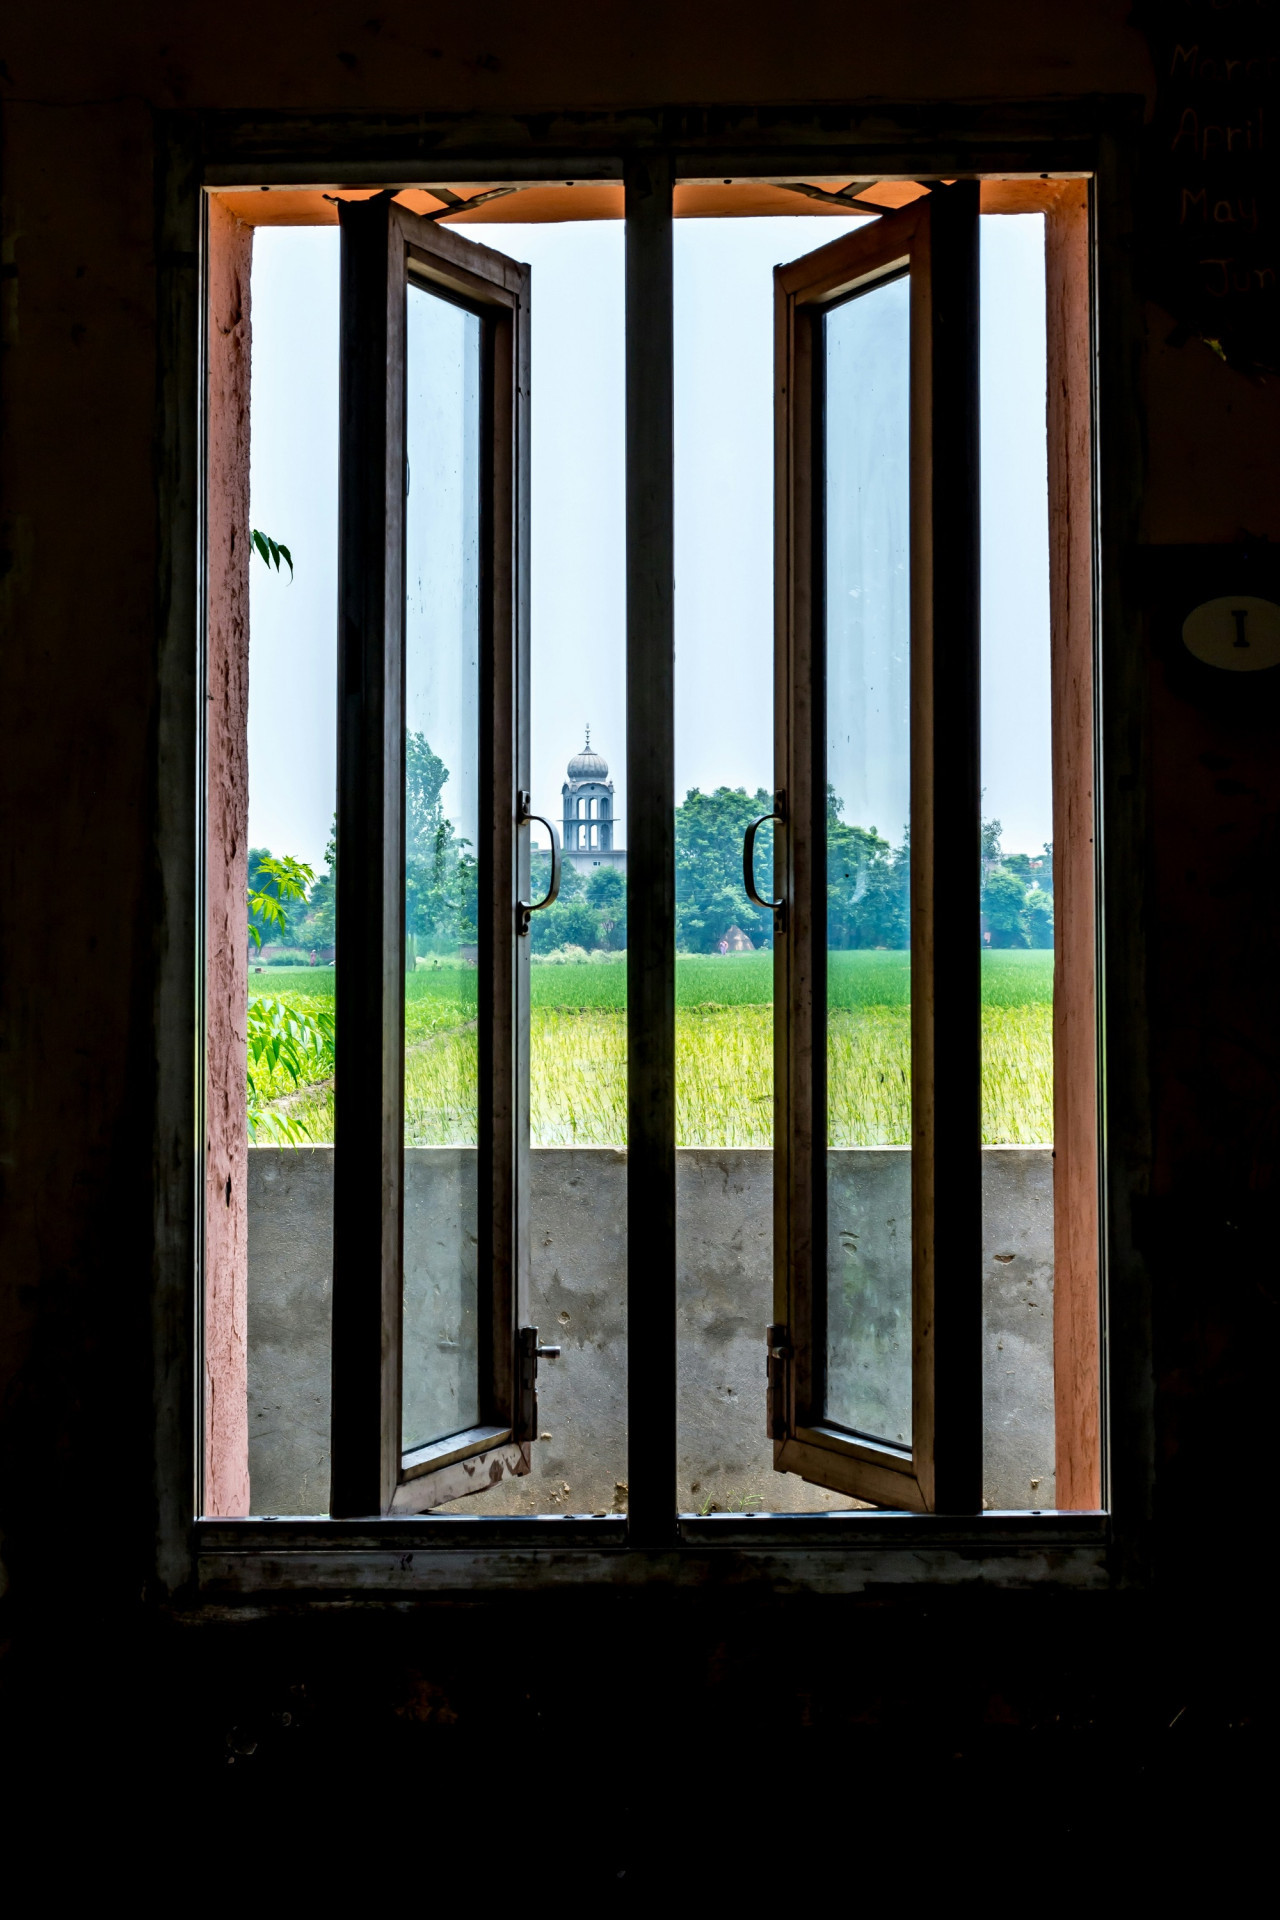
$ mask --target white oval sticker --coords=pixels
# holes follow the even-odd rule
[[[1214,599],[1195,608],[1185,619],[1181,633],[1186,647],[1199,660],[1218,669],[1240,672],[1268,669],[1280,664],[1280,604],[1245,594]]]

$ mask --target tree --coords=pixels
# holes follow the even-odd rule
[[[1039,949],[1052,949],[1054,945],[1054,896],[1042,886],[1031,890],[1027,893],[1023,916],[1028,946]]]
[[[478,863],[445,811],[442,794],[450,775],[441,758],[432,751],[423,733],[409,732],[405,744],[405,932],[429,951],[445,951],[478,939]]]
[[[677,945],[681,951],[710,952],[732,925],[739,925],[757,945],[773,936],[773,915],[750,904],[743,887],[742,854],[745,832],[752,818],[772,811],[772,796],[759,788],[753,796],[741,788],[720,787],[711,795],[692,788],[676,811],[676,889]],[[765,886],[771,885],[772,828],[764,828],[757,839],[757,873]]]
[[[772,810],[772,796],[761,789],[751,796],[743,789],[720,788],[708,795],[694,788],[677,811],[677,945],[684,951],[712,950],[729,927],[737,923],[758,945],[772,939],[773,915],[749,902],[743,885],[742,848],[749,821]],[[875,831],[844,822],[842,800],[827,788],[828,945],[838,948],[904,947],[909,944],[909,835],[904,831],[903,844],[895,849]],[[756,843],[756,881],[762,892],[772,887],[773,829],[766,825]]]
[[[981,857],[984,862],[999,862],[1002,857],[1001,841],[1002,823],[997,819],[981,821]]]
[[[326,871],[319,875],[311,886],[304,906],[290,916],[289,937],[294,944],[307,949],[332,949],[336,942],[336,815],[324,853]]]
[[[558,900],[551,907],[539,910],[531,916],[530,941],[532,953],[546,953],[568,943],[594,949],[602,944],[601,916],[587,901],[587,881],[570,863],[562,860]],[[530,861],[530,898],[535,901],[544,898],[550,883],[551,856],[549,850],[534,848]]]
[[[842,950],[883,947],[899,949],[909,946],[910,882],[909,834],[905,829],[902,846],[894,850],[876,831],[848,824],[842,820],[843,803],[829,785],[827,795],[827,947]]]
[[[545,953],[566,945],[574,945],[590,950],[600,947],[600,916],[586,899],[560,899],[552,906],[534,914],[531,919],[530,936],[532,951]]]
[[[990,876],[982,890],[982,907],[991,937],[991,946],[998,948],[1021,948],[1028,944],[1023,912],[1027,897],[1026,887],[1017,875],[1001,869]]]
[[[534,848],[531,854],[531,897],[536,900],[545,896],[550,883],[551,856],[549,850]],[[584,897],[586,893],[586,883],[581,874],[566,860],[562,860],[559,900],[564,901]]]
[[[407,848],[418,850],[432,842],[443,811],[442,791],[449,778],[449,773],[441,758],[432,751],[423,734],[408,732],[405,745],[405,831]]]
[[[627,942],[627,889],[625,877],[613,867],[599,867],[589,878],[586,889],[586,899],[599,916],[600,933],[606,947],[613,950],[625,949]]]

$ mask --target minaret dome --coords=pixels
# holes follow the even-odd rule
[[[588,726],[583,748],[569,760],[563,789],[563,850],[568,857],[576,856],[575,866],[614,864],[614,845],[613,784],[609,779],[609,767],[604,757],[592,749]]]

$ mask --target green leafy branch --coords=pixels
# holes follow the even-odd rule
[[[259,951],[262,945],[261,922],[284,933],[287,929],[286,901],[305,900],[307,888],[315,878],[313,868],[289,856],[276,857],[268,855],[259,859],[255,872],[255,884],[249,885],[248,900],[250,920],[249,933]],[[270,882],[274,890],[270,891],[261,884],[264,877]]]
[[[249,1001],[247,1014],[248,1128],[250,1139],[257,1140],[259,1126],[269,1118],[271,1136],[285,1138],[297,1144],[307,1137],[305,1131],[279,1110],[268,1112],[256,1075],[268,1084],[278,1071],[288,1075],[295,1088],[323,1077],[332,1065],[335,1043],[335,1018],[334,1013],[292,1006],[273,996],[256,996]]]
[[[269,568],[273,563],[278,573],[282,558],[289,566],[292,581],[294,570],[290,549],[255,528],[250,534],[252,550],[256,551]]]
[[[280,934],[287,930],[289,917],[284,906],[285,900],[305,900],[315,873],[304,860],[295,860],[288,853],[278,857],[266,853],[259,861],[253,877],[258,885],[249,885],[249,936],[257,949],[263,945],[263,932],[257,922],[274,927]],[[261,883],[266,876],[275,890],[271,894]]]
[[[298,1008],[272,996],[255,996],[248,1004],[247,1039],[249,1064],[271,1075],[281,1068],[297,1086],[321,1076],[327,1057],[333,1053],[335,1033],[335,1014],[312,1008]]]

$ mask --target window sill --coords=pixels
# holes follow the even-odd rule
[[[1103,1513],[989,1513],[971,1520],[871,1511],[821,1515],[683,1515],[678,1520],[678,1542],[667,1552],[628,1546],[626,1520],[618,1516],[395,1518],[360,1523],[313,1518],[197,1522],[195,1552],[198,1594],[205,1602],[234,1604],[269,1597],[407,1598],[538,1589],[661,1586],[856,1593],[871,1587],[981,1585],[1099,1590],[1109,1586],[1109,1517]]]

